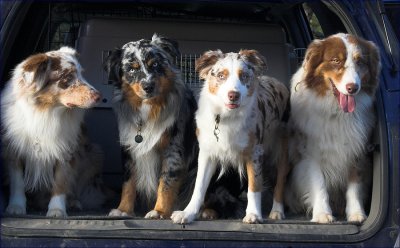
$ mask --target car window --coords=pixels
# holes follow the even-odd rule
[[[398,39],[399,41],[400,39],[400,1],[388,1],[390,2],[385,2],[385,6],[386,14],[391,23],[391,24]]]

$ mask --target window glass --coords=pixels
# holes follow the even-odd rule
[[[322,29],[320,24],[315,14],[308,4],[304,2],[303,7],[304,11],[306,15],[309,25],[313,35],[313,38],[317,39],[321,39],[325,37],[325,36]]]
[[[389,3],[385,4],[385,8],[387,16],[390,21],[398,40],[400,40],[400,2],[396,2],[398,3]]]

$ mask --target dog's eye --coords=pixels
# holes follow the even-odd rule
[[[335,64],[340,64],[340,60],[337,58],[333,58],[332,57],[331,62]]]
[[[72,81],[74,78],[72,75],[67,75],[69,76],[66,76],[65,80],[68,82]]]
[[[217,76],[219,80],[224,80],[225,79],[225,75],[222,73],[218,73]]]
[[[358,59],[355,61],[357,65],[362,66],[362,65],[366,65],[366,62],[365,61],[361,59]]]
[[[155,61],[152,65],[153,68],[157,68],[159,64],[156,62]]]
[[[244,80],[248,80],[250,76],[248,76],[250,75],[246,73],[242,73],[240,76],[241,80],[246,81]]]

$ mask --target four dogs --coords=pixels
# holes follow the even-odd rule
[[[105,69],[114,85],[114,109],[118,122],[120,142],[127,155],[126,164],[129,176],[122,186],[121,200],[118,207],[110,211],[109,216],[134,216],[137,196],[152,206],[144,218],[171,218],[174,223],[189,223],[199,217],[202,209],[207,209],[207,190],[216,171],[219,178],[232,169],[239,173],[242,185],[247,182],[247,205],[243,223],[262,223],[262,205],[265,189],[273,189],[269,219],[285,219],[284,202],[293,213],[312,213],[312,222],[331,223],[336,215],[346,214],[348,221],[363,222],[366,218],[364,207],[371,175],[367,149],[375,123],[374,98],[380,68],[379,51],[373,43],[348,34],[337,34],[322,40],[314,40],[308,48],[302,65],[292,78],[290,95],[285,85],[265,75],[266,61],[260,53],[254,50],[241,50],[237,53],[224,53],[219,50],[205,52],[196,62],[196,70],[204,81],[198,104],[183,80],[174,62],[179,53],[177,42],[155,34],[152,39],[130,42],[112,52],[105,63]],[[98,193],[91,207],[99,206],[105,199],[95,182],[101,168],[102,152],[88,141],[83,128],[84,110],[93,106],[101,96],[81,75],[81,68],[73,49],[64,47],[58,50],[31,56],[18,65],[3,92],[1,102],[3,154],[10,180],[10,198],[6,213],[11,214],[26,214],[26,191],[43,192],[50,196],[47,217],[65,217],[67,206],[75,204],[82,208],[89,194],[84,194],[86,188],[94,188]],[[78,174],[84,175],[84,182],[76,180]],[[186,206],[183,211],[173,211]]]

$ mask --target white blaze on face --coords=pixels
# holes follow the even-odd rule
[[[245,63],[241,60],[237,60],[237,54],[232,53],[227,55],[223,60],[217,62],[216,67],[219,70],[215,73],[218,78],[218,72],[225,71],[227,75],[225,82],[221,84],[217,93],[218,97],[224,101],[225,106],[231,109],[238,108],[241,104],[244,96],[246,96],[248,89],[242,81],[241,81],[239,73],[241,71],[246,67]],[[241,95],[236,101],[231,101],[229,98],[229,92],[235,92]]]
[[[346,60],[344,66],[344,73],[340,81],[336,86],[339,93],[339,104],[341,108],[342,108],[344,112],[352,112],[355,110],[356,104],[354,97],[361,89],[361,79],[357,71],[356,64],[354,60],[354,55],[360,52],[356,45],[349,42],[345,34],[338,35],[342,40],[346,48]],[[357,89],[355,92],[349,93],[348,89],[348,85],[350,85],[353,84]]]

